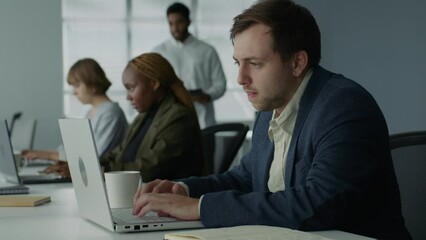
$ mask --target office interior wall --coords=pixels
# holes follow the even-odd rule
[[[426,80],[422,70],[426,67],[426,32],[423,25],[426,20],[426,16],[423,12],[426,7],[426,2],[418,0],[397,1],[393,0],[359,1],[324,0],[320,1],[306,0],[295,1],[309,8],[316,18],[322,32],[323,57],[321,65],[332,71],[342,73],[358,82],[371,92],[381,107],[388,123],[390,133],[426,129]],[[61,141],[56,119],[62,116],[63,101],[62,92],[62,49],[61,2],[56,0],[1,0],[0,8],[0,118],[10,118],[15,111],[24,111],[23,117],[38,118],[38,124],[34,147],[53,148]]]
[[[390,133],[426,129],[426,78],[425,74],[426,64],[426,29],[424,25],[426,21],[426,2],[418,0],[399,1],[395,0],[356,1],[324,0],[319,1],[307,0],[297,0],[296,2],[308,8],[316,18],[322,34],[322,56],[321,65],[329,70],[340,73],[356,81],[366,88],[373,95],[383,111],[387,121]]]
[[[34,148],[55,148],[60,142],[60,134],[57,119],[62,116],[63,101],[62,92],[62,35],[61,0],[1,0],[0,5],[0,117],[10,119],[13,113],[17,111],[23,111],[22,118],[37,118],[37,128],[35,137]]]

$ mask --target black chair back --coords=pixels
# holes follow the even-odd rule
[[[227,171],[231,165],[240,148],[243,143],[249,128],[247,125],[240,123],[227,123],[225,124],[221,124],[208,127],[202,130],[203,144],[206,159],[209,165],[208,167],[211,171],[210,173],[218,174]]]
[[[396,134],[390,136],[390,144],[394,167],[401,194],[401,199],[402,211],[408,230],[414,239],[426,239],[426,194],[424,193],[426,189],[426,131],[419,131],[415,132],[411,132]]]
[[[22,113],[23,112],[15,112],[12,116],[11,122],[10,125],[9,132],[12,133],[13,131],[14,125],[17,120],[21,117]]]

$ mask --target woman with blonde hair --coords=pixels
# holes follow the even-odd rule
[[[95,141],[98,149],[98,153],[102,155],[116,147],[122,141],[127,130],[128,124],[124,114],[118,103],[111,101],[106,93],[111,84],[101,66],[93,59],[88,58],[77,60],[70,69],[67,76],[67,82],[73,87],[73,93],[82,104],[88,104],[92,106],[85,117],[91,119],[93,128]],[[57,151],[35,150],[24,150],[22,153],[23,157],[30,159],[47,159],[56,161],[61,160],[66,160],[61,145]]]
[[[196,175],[202,175],[202,170],[205,165],[201,143],[201,132],[191,98],[180,79],[176,75],[170,63],[163,57],[156,53],[147,53],[130,60],[122,75],[123,84],[127,90],[127,98],[139,114],[130,126],[130,130],[121,144],[101,158],[101,163],[107,171],[130,170],[139,170],[145,183],[158,178],[175,179]]]

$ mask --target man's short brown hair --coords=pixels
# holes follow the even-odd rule
[[[308,55],[308,66],[311,67],[318,65],[321,57],[321,39],[319,27],[311,13],[305,8],[289,0],[264,0],[258,2],[238,15],[234,19],[234,23],[230,31],[231,40],[234,40],[236,34],[242,32],[255,24],[263,24],[271,28],[270,34],[273,40],[273,50],[279,53],[283,61],[288,59],[295,53],[302,50],[306,51]]]

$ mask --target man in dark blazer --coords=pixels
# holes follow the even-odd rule
[[[361,86],[343,76],[329,72],[318,65],[320,58],[320,33],[315,20],[308,10],[290,1],[276,0],[266,0],[255,4],[234,19],[231,35],[234,45],[234,58],[239,67],[238,83],[243,86],[252,105],[260,111],[254,126],[251,151],[241,160],[240,165],[221,175],[184,179],[178,183],[156,180],[139,190],[135,196],[134,214],[143,215],[152,209],[162,215],[169,215],[183,219],[200,219],[206,227],[222,227],[240,225],[264,225],[279,226],[308,231],[335,229],[377,238],[392,239],[412,239],[405,227],[401,211],[399,191],[391,159],[387,126],[381,111],[372,96]]]

